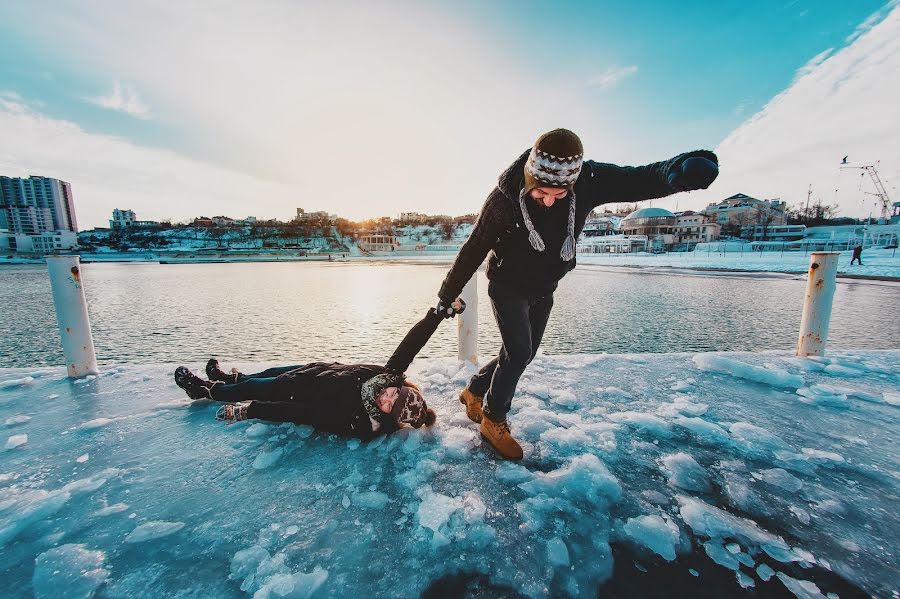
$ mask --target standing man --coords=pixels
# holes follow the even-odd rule
[[[480,433],[504,459],[522,459],[522,448],[512,436],[507,420],[517,383],[538,350],[553,303],[553,294],[561,278],[575,267],[576,241],[590,212],[598,205],[617,202],[633,202],[666,196],[682,191],[707,188],[719,174],[716,154],[702,150],[682,154],[667,161],[636,167],[624,167],[591,161],[583,162],[583,144],[575,133],[565,129],[557,129],[544,134],[500,176],[497,187],[489,194],[470,236],[461,249],[439,292],[438,312],[451,304],[491,251],[486,274],[490,282],[488,292],[502,340],[501,352],[475,375],[459,396],[471,421],[480,422]]]
[[[861,258],[861,254],[863,249],[861,245],[857,245],[852,252],[852,258],[850,264],[852,266],[855,260],[861,267],[862,265]]]

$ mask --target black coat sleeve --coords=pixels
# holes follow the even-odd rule
[[[589,197],[594,207],[602,204],[618,202],[634,202],[667,196],[678,192],[668,182],[669,174],[680,167],[684,160],[693,157],[706,158],[718,164],[717,156],[712,151],[698,150],[681,154],[668,160],[636,167],[586,161],[585,168],[589,169],[588,175]]]
[[[407,369],[415,357],[421,350],[435,332],[443,317],[435,313],[433,309],[429,309],[427,314],[411,328],[388,361],[385,368],[394,373],[401,374]]]
[[[450,270],[446,276],[437,296],[445,303],[451,302],[457,298],[465,285],[478,269],[491,249],[496,245],[503,227],[503,215],[508,201],[498,188],[493,191],[486,201],[481,211],[469,238],[462,247]]]

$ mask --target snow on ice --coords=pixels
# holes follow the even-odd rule
[[[765,595],[775,588],[804,598],[847,590],[887,597],[896,587],[900,459],[897,452],[900,351],[840,352],[810,361],[779,353],[616,356],[538,356],[524,376],[509,419],[527,454],[520,464],[497,461],[464,414],[455,395],[475,369],[452,360],[419,360],[409,372],[438,413],[438,425],[361,443],[289,424],[242,422],[227,426],[214,420],[213,402],[188,402],[171,381],[172,366],[116,366],[118,373],[70,385],[62,368],[0,370],[0,390],[9,450],[0,452],[0,595],[133,597],[145,594],[272,598],[284,597],[417,596],[450,580],[477,577],[488,595],[519,593],[530,597],[595,596],[618,577],[655,577],[667,567],[682,569],[685,580],[709,586],[711,569],[727,573],[719,596],[737,596],[747,589]]]

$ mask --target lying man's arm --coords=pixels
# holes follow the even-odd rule
[[[436,308],[431,308],[425,316],[410,329],[388,361],[385,367],[393,373],[400,374],[405,372],[415,357],[429,340],[442,320],[454,317],[465,310],[465,303],[460,299],[439,312]]]

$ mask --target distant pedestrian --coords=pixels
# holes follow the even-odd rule
[[[853,265],[854,261],[858,262],[859,265],[862,266],[861,258],[861,254],[863,249],[861,245],[857,245],[853,250],[851,262],[850,264]]]
[[[499,356],[487,363],[470,381],[459,397],[470,419],[481,424],[480,433],[503,458],[520,459],[523,455],[520,444],[513,438],[506,420],[518,381],[537,352],[553,305],[553,294],[560,280],[575,267],[576,242],[592,209],[607,203],[628,203],[667,196],[682,191],[707,188],[719,174],[716,154],[703,150],[681,154],[669,160],[638,167],[625,167],[583,160],[583,146],[578,136],[569,130],[559,129],[544,134],[500,176],[498,184],[487,198],[468,241],[463,245],[439,292],[439,308],[449,306],[491,251],[487,269],[488,292],[502,341]]]

